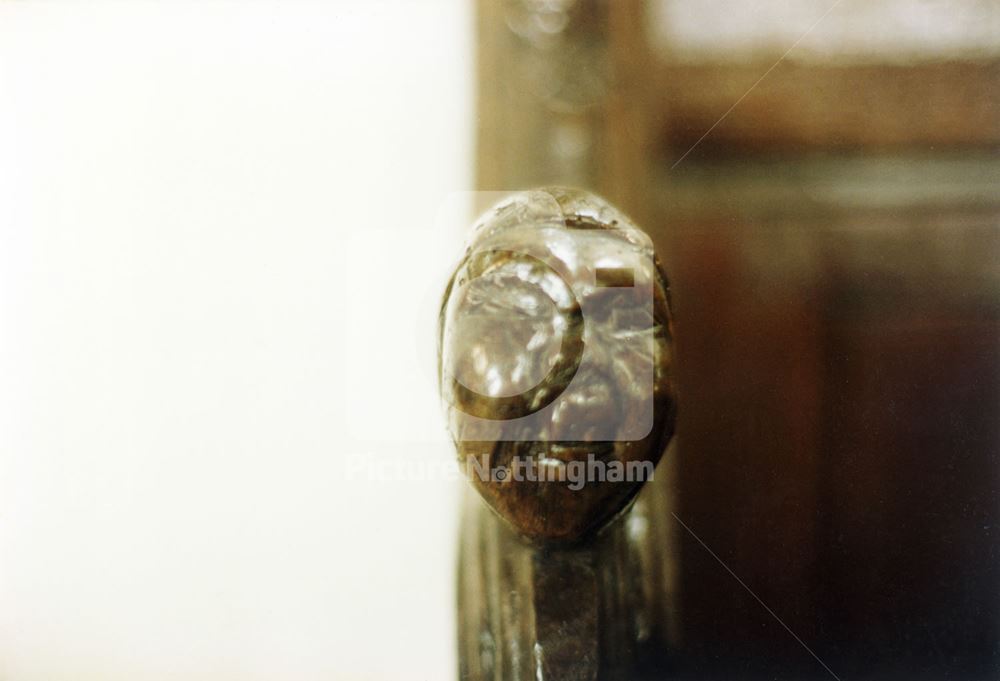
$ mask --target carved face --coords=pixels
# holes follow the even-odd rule
[[[647,236],[604,200],[580,190],[550,188],[517,194],[482,218],[444,296],[440,322],[440,381],[451,433],[470,480],[490,506],[526,537],[540,541],[573,542],[597,530],[626,506],[655,466],[674,429],[674,392],[671,374],[672,348],[667,287]]]

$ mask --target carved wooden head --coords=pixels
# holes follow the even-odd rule
[[[481,218],[443,297],[440,320],[440,385],[452,437],[469,478],[486,502],[521,534],[534,541],[575,542],[598,530],[625,508],[651,474],[674,430],[675,398],[672,376],[672,344],[668,286],[647,235],[603,199],[578,189],[545,188],[514,195]]]

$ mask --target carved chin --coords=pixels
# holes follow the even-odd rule
[[[574,543],[590,535],[628,507],[643,483],[651,478],[659,456],[655,456],[656,447],[649,441],[619,443],[602,442],[588,443],[499,442],[492,443],[465,443],[460,449],[469,479],[490,507],[521,535],[534,542]]]
[[[572,489],[568,483],[555,481],[481,481],[477,479],[472,482],[490,507],[514,528],[521,535],[534,542],[573,543],[585,538],[626,508],[639,489],[639,485],[623,482],[585,482],[580,489]]]

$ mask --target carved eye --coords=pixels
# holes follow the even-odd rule
[[[455,379],[471,390],[492,397],[510,397],[524,393],[539,384],[558,362],[561,340],[566,324],[555,303],[541,287],[523,279],[508,268],[497,268],[457,288],[453,295],[456,308],[461,311],[450,328],[448,344],[467,349],[452,365]]]
[[[446,316],[446,333],[442,343],[442,379],[456,408],[472,416],[496,420],[509,420],[532,414],[549,405],[568,385],[579,367],[583,353],[583,315],[573,290],[557,272],[539,259],[524,253],[491,249],[472,256],[462,269],[444,312]]]

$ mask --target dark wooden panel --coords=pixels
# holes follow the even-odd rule
[[[815,664],[792,637],[700,543],[700,539],[799,635],[813,641],[817,635],[814,596],[816,581],[820,384],[820,310],[815,304],[814,283],[797,253],[803,244],[794,232],[736,228],[721,222],[677,227],[671,238],[676,314],[681,409],[678,436],[678,516],[698,537],[682,534],[680,570],[682,667],[691,676],[726,674],[739,678],[767,674],[802,675]],[[753,257],[761,249],[770,250],[770,258]]]
[[[995,678],[1000,665],[1000,577],[997,549],[1000,477],[1000,304],[994,283],[981,277],[1000,248],[1000,234],[994,222],[969,223],[944,231],[925,225],[875,238],[856,231],[834,236],[827,245],[827,287],[825,299],[824,451],[821,481],[820,602],[829,656],[840,660],[845,676],[906,674],[940,678]],[[882,257],[838,258],[838,254],[856,254],[865,243]],[[897,266],[903,258],[910,263],[904,270]],[[950,257],[932,257],[954,250]]]
[[[699,144],[696,157],[743,152],[805,151],[819,149],[856,150],[1000,146],[1000,61],[927,63],[911,65],[818,65],[783,61],[754,88],[754,84],[775,63],[773,59],[747,64],[674,64],[661,66],[657,81],[649,82],[660,94],[658,110],[665,113],[661,136],[667,159],[675,159],[685,152],[739,100],[738,107]]]
[[[1000,515],[1000,429],[1000,208],[971,183],[946,180],[954,166],[900,162],[903,183],[917,185],[912,193],[892,182],[872,186],[865,201],[846,200],[845,184],[868,161],[805,164],[763,193],[747,189],[743,179],[761,170],[746,161],[698,168],[663,192],[658,240],[669,257],[675,295],[681,408],[678,429],[678,515],[840,678],[995,678],[1000,670],[1000,562],[995,541]],[[680,561],[681,650],[677,658],[683,677],[829,678],[829,674],[696,539],[684,533]],[[793,200],[818,177],[825,189],[806,202]],[[989,178],[993,166],[983,161],[978,175]]]

